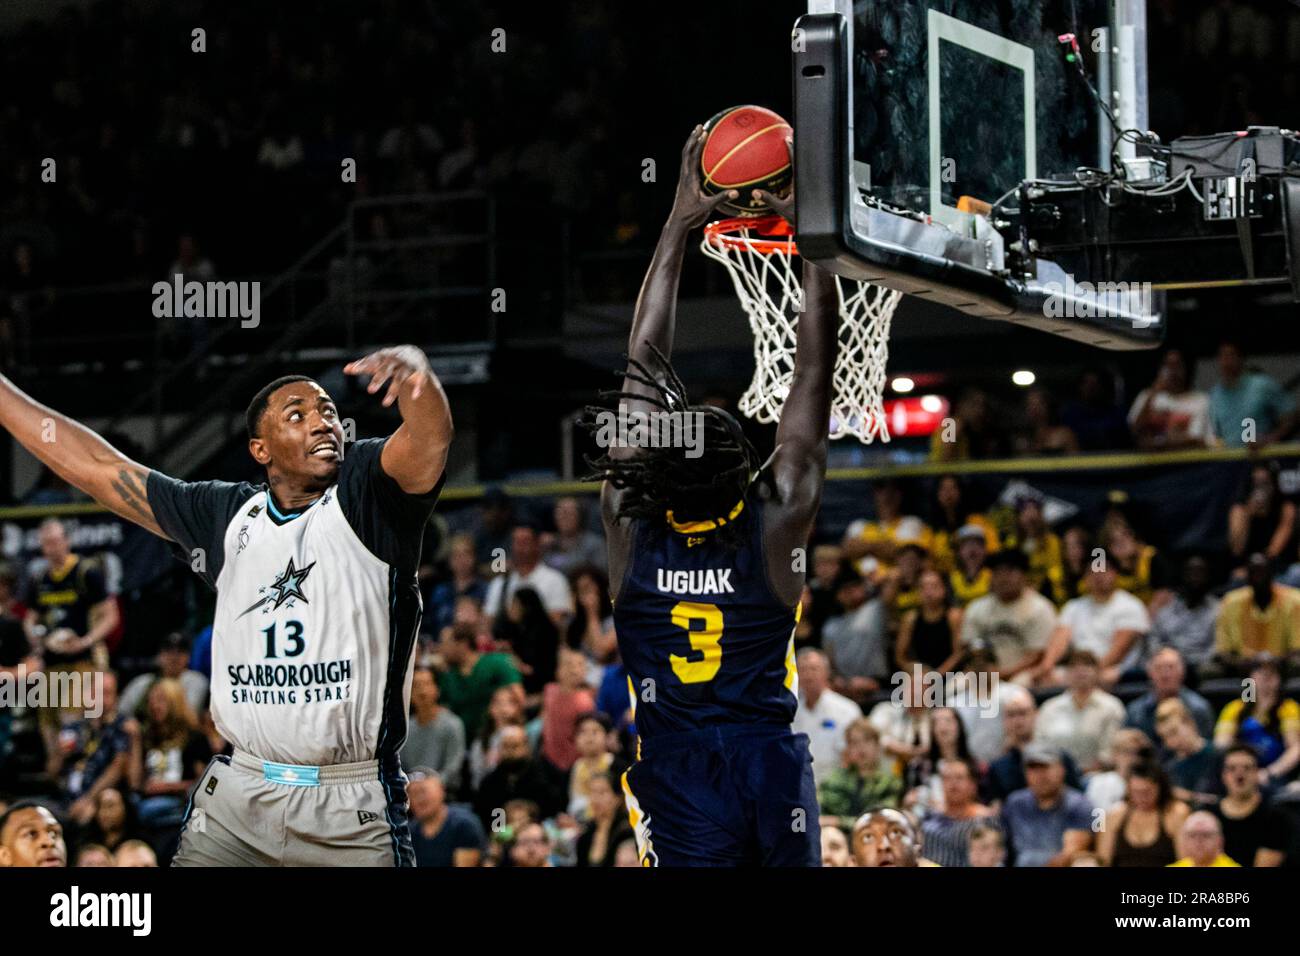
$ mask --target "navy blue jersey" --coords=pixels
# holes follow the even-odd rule
[[[739,523],[740,547],[729,547],[716,539],[717,521],[677,524],[666,520],[633,522],[628,568],[613,612],[621,655],[628,673],[638,735],[647,742],[658,736],[726,724],[768,723],[790,726],[798,703],[793,641],[797,610],[778,599],[769,583],[764,553],[761,503],[750,495],[728,519]]]

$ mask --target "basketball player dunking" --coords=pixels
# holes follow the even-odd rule
[[[378,351],[345,367],[347,373],[368,376],[371,394],[388,385],[383,404],[397,404],[403,423],[389,438],[358,441],[345,450],[339,410],[321,385],[301,375],[273,381],[254,397],[247,411],[250,454],[266,471],[266,485],[176,481],[128,459],[87,428],[37,403],[0,375],[0,424],[39,460],[113,512],[179,544],[185,559],[216,589],[211,700],[216,728],[235,747],[233,757],[213,760],[193,791],[175,865],[414,865],[406,821],[405,779],[397,756],[406,733],[414,649],[421,609],[416,580],[422,531],[441,489],[453,428],[447,399],[422,350],[407,346]]]
[[[807,545],[820,501],[826,465],[838,303],[833,277],[804,262],[806,309],[798,323],[796,368],[769,462],[762,465],[735,418],[714,407],[689,405],[683,386],[668,362],[674,332],[677,289],[689,232],[737,192],[704,195],[698,170],[705,133],[698,127],[685,147],[676,200],[641,290],[630,339],[630,360],[621,395],[628,413],[682,412],[703,417],[703,455],[688,458],[683,448],[612,448],[592,465],[604,480],[602,501],[617,635],[633,698],[640,755],[622,781],[643,865],[820,865],[818,811],[807,736],[791,733],[798,698],[792,638],[805,574],[795,555]],[[790,204],[760,192],[757,196],[789,218]]]

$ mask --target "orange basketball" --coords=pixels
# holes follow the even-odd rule
[[[777,113],[758,106],[741,106],[721,111],[706,123],[707,136],[701,156],[703,187],[710,195],[734,188],[741,193],[737,200],[723,203],[722,209],[735,216],[758,216],[768,212],[767,206],[752,196],[752,189],[763,189],[775,195],[784,195],[792,183],[792,171],[786,139],[792,135],[791,126]]]

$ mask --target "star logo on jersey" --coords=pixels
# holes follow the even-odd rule
[[[260,608],[265,615],[284,606],[292,608],[299,598],[303,603],[310,603],[302,588],[303,584],[314,566],[315,562],[301,569],[296,569],[290,557],[287,567],[271,585],[259,589],[264,596],[238,616],[241,617]]]

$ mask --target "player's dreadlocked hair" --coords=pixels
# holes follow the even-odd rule
[[[736,419],[726,411],[710,405],[690,405],[683,383],[665,356],[651,344],[650,349],[663,374],[657,376],[641,362],[629,357],[627,371],[615,373],[647,387],[651,394],[636,394],[620,391],[601,391],[600,399],[644,403],[661,412],[698,415],[703,427],[700,457],[688,458],[680,447],[640,447],[634,457],[613,458],[607,449],[597,458],[583,458],[592,472],[584,480],[604,480],[622,491],[618,518],[664,520],[666,511],[672,510],[675,521],[697,521],[725,517],[744,495],[761,466],[761,460]],[[580,423],[591,433],[598,432],[611,410],[589,405]],[[737,543],[736,522],[726,522],[715,531],[719,540]]]

